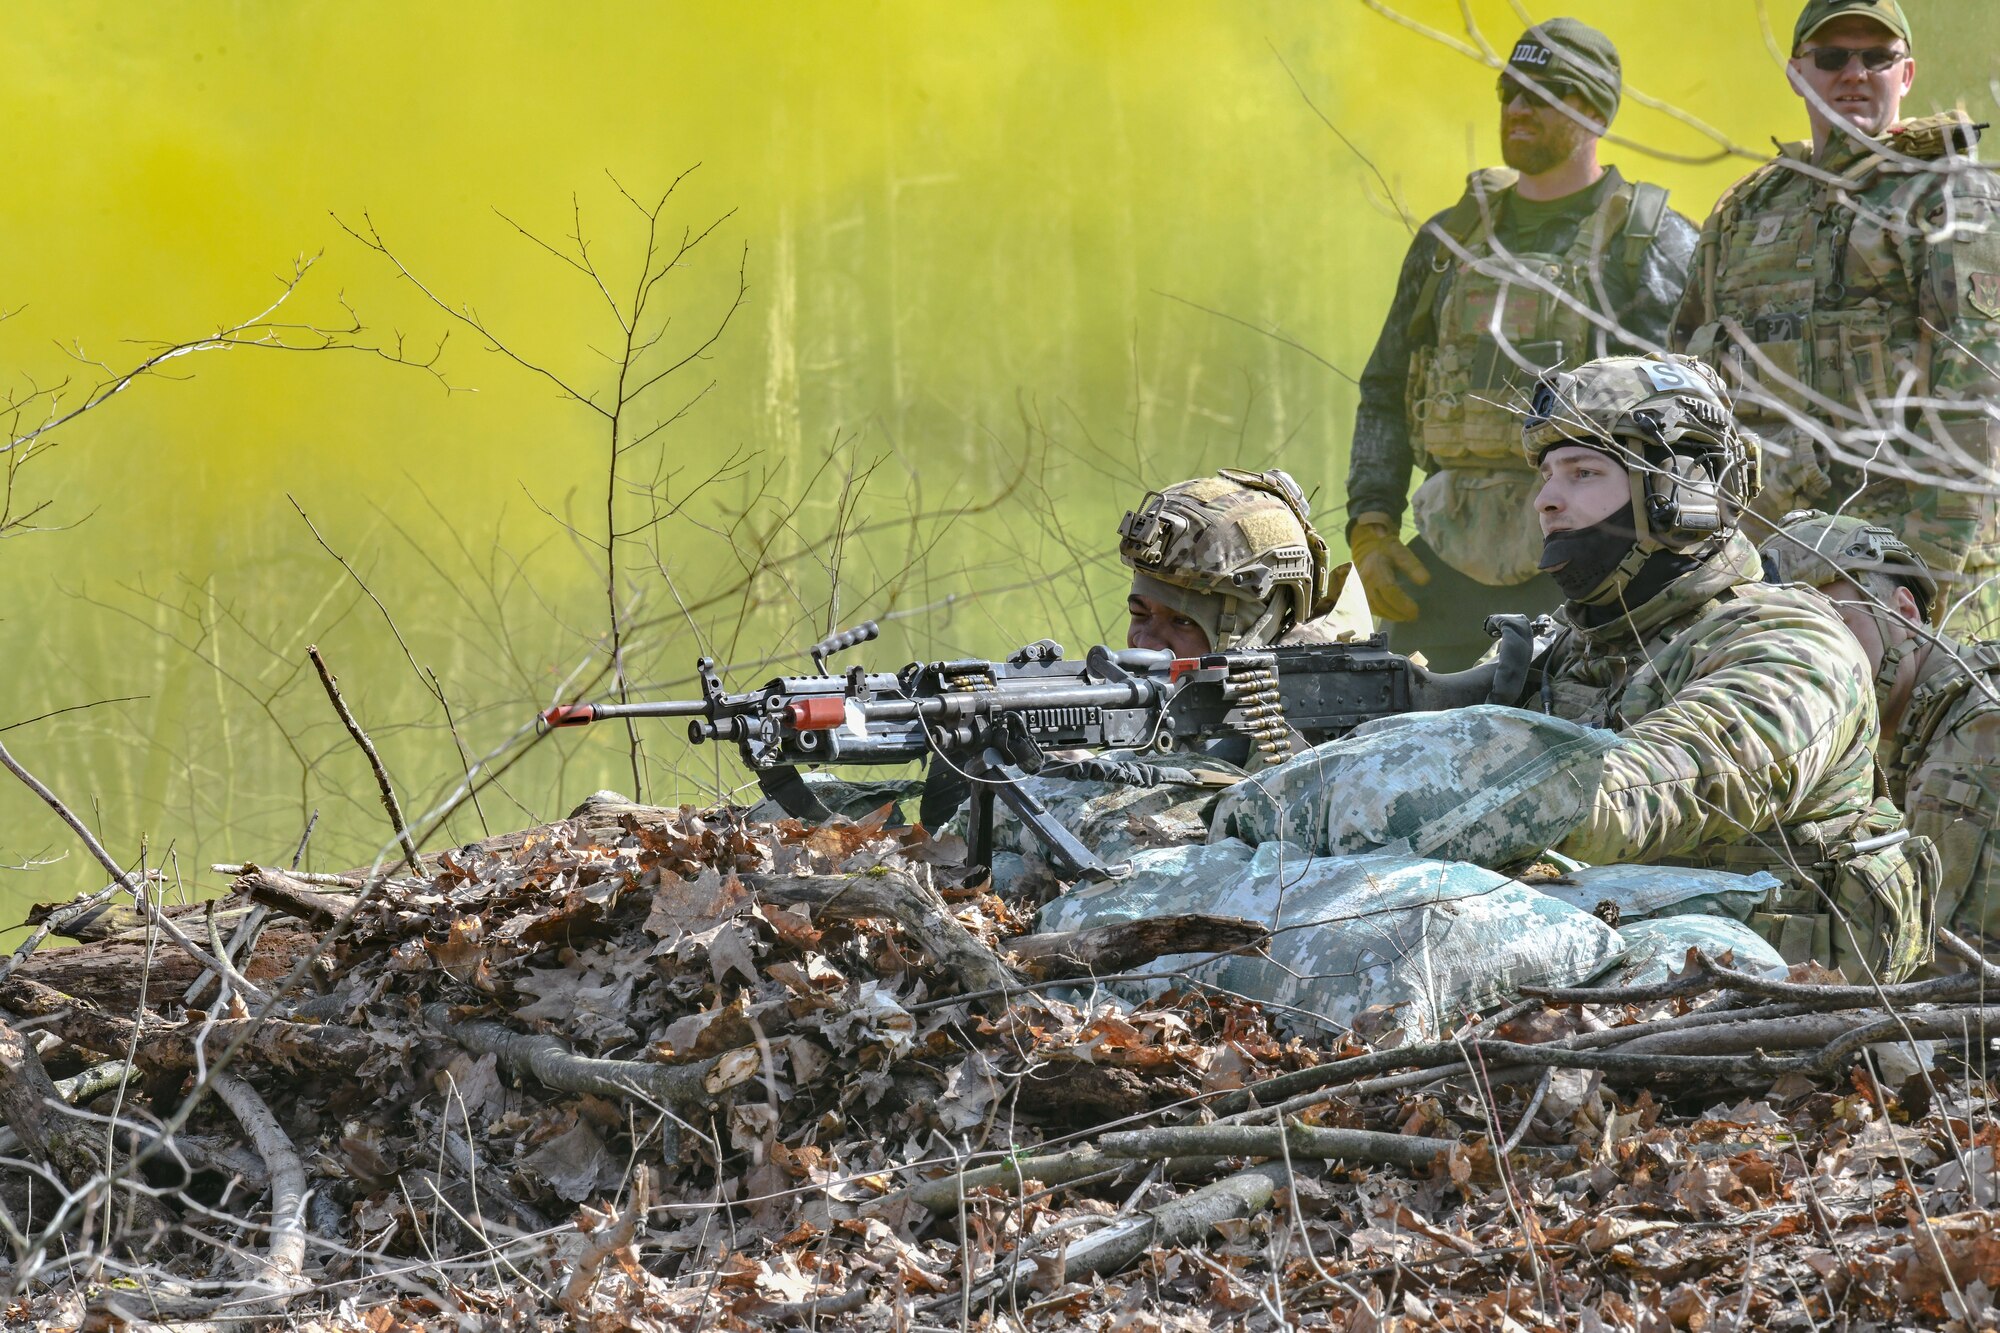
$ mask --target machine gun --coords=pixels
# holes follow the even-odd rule
[[[974,801],[968,849],[974,863],[991,864],[994,796],[998,795],[1035,834],[1062,877],[1095,881],[1121,876],[1126,867],[1106,865],[1061,824],[1021,781],[1023,773],[1141,783],[1204,781],[1193,769],[1089,759],[1049,762],[1048,750],[1183,752],[1195,768],[1205,756],[1250,766],[1282,761],[1298,746],[1336,738],[1375,718],[1489,702],[1517,703],[1536,650],[1536,628],[1523,616],[1494,616],[1486,627],[1501,643],[1495,659],[1463,673],[1437,674],[1386,648],[1386,635],[1351,643],[1267,647],[1178,658],[1165,651],[1092,647],[1081,662],[1065,658],[1060,644],[1043,639],[998,662],[974,659],[910,664],[895,673],[828,672],[826,658],[878,636],[872,621],[813,646],[816,675],[781,677],[747,693],[727,693],[712,659],[698,661],[702,699],[616,704],[569,704],[547,709],[538,720],[544,730],[619,718],[688,717],[691,743],[734,742],[765,794],[798,818],[831,816],[799,774],[799,765],[930,764],[919,818],[933,828],[950,819],[969,792]]]

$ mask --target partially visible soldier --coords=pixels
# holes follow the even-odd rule
[[[1571,18],[1554,18],[1527,29],[1499,78],[1503,169],[1475,172],[1458,204],[1426,222],[1406,254],[1386,321],[1362,377],[1347,486],[1349,547],[1370,604],[1390,628],[1392,649],[1423,652],[1433,667],[1450,672],[1470,665],[1491,645],[1481,626],[1492,612],[1538,613],[1553,609],[1561,592],[1538,568],[1540,548],[1532,526],[1521,522],[1538,482],[1519,454],[1519,412],[1538,372],[1610,354],[1662,348],[1684,286],[1696,236],[1694,225],[1667,207],[1667,191],[1599,166],[1597,143],[1618,110],[1621,92],[1621,59],[1607,36]],[[1406,547],[1400,537],[1405,507],[1413,507],[1417,539]],[[1411,500],[1408,490],[1414,465],[1428,475]]]
[[[1969,938],[2000,936],[2000,664],[2000,641],[1963,645],[1931,629],[1942,613],[1939,585],[1922,559],[1891,531],[1851,516],[1833,516],[1814,510],[1791,513],[1763,548],[1763,565],[1769,580],[1810,585],[1831,599],[1870,659],[1883,732],[1877,755],[1891,796],[1902,809],[1912,830],[1934,841],[1942,864],[1937,919]]]
[[[1677,864],[1773,873],[1781,882],[1751,922],[1792,963],[1811,958],[1840,967],[1851,979],[1904,977],[1928,957],[1936,855],[1920,836],[1878,847],[1870,841],[1901,827],[1894,806],[1873,796],[1876,709],[1861,648],[1825,599],[1805,589],[1764,584],[1756,545],[1737,528],[1743,507],[1758,491],[1756,440],[1736,429],[1727,392],[1712,371],[1693,360],[1621,357],[1542,377],[1523,431],[1523,449],[1543,480],[1535,504],[1543,537],[1543,563],[1568,597],[1557,617],[1562,627],[1531,685],[1528,703],[1554,715],[1619,732],[1590,815],[1556,849],[1589,862]]]
[[[1344,628],[1331,616],[1337,591],[1324,542],[1311,524],[1309,503],[1292,476],[1278,469],[1260,473],[1225,468],[1215,475],[1182,482],[1146,495],[1137,510],[1128,512],[1119,526],[1121,560],[1134,571],[1128,601],[1130,647],[1171,650],[1178,656],[1271,645],[1338,641]]]
[[[1916,77],[1910,25],[1898,0],[1808,0],[1795,25],[1788,77],[1806,104],[1812,141],[1792,144],[1726,192],[1703,229],[1692,280],[1675,321],[1674,345],[1720,369],[1735,390],[1740,418],[1773,445],[1759,516],[1772,520],[1795,508],[1823,502],[1892,529],[1945,581],[1948,600],[1966,602],[1952,622],[1970,633],[2000,633],[2000,508],[1990,496],[2000,434],[2000,179],[1972,162],[1978,128],[1955,114],[1901,122],[1901,106]]]

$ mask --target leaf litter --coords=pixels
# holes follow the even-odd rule
[[[2000,1329],[1999,1143],[1981,1033],[1891,1086],[1867,1057],[1825,1073],[1696,1078],[1464,1059],[1426,1069],[1416,1050],[1301,1097],[1283,1089],[1401,1041],[1392,1017],[1340,1036],[1290,1037],[1255,1002],[1183,986],[1139,1003],[1085,980],[980,997],[895,914],[844,905],[842,887],[899,885],[1003,961],[1033,913],[992,894],[958,842],[873,820],[747,825],[736,811],[596,806],[525,836],[453,850],[372,891],[345,931],[327,930],[297,1020],[367,1035],[367,1055],[350,1069],[287,1068],[252,1047],[234,1065],[273,1110],[309,1177],[305,1271],[281,1313],[286,1327],[325,1330],[919,1328],[1624,1330]],[[209,1097],[186,1123],[182,1172],[147,1174],[175,1221],[132,1262],[15,1269],[8,1328],[134,1326],[239,1279],[269,1229],[270,1177],[229,1112]],[[1544,1046],[1731,1005],[1754,1017],[1753,997],[1694,989],[1664,998],[1531,1005],[1463,1022],[1446,1040]],[[1414,1166],[1260,1140],[1255,1151],[1111,1153],[1116,1131],[1249,1131],[1280,1126],[1445,1146]],[[193,1085],[194,1071],[145,1071],[123,1091],[126,1122],[165,1121]],[[0,1176],[13,1224],[30,1232],[51,1210],[17,1163]],[[544,1074],[490,1032],[543,1043],[590,1079]],[[203,1018],[162,999],[142,1026],[191,1029]]]

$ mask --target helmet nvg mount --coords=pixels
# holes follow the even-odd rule
[[[1767,581],[1805,584],[1820,588],[1844,579],[1860,584],[1867,575],[1884,575],[1908,588],[1918,603],[1920,614],[1935,627],[1945,606],[1936,577],[1925,561],[1890,528],[1872,524],[1860,518],[1811,509],[1789,512],[1760,550]]]
[[[1272,644],[1289,629],[1331,609],[1330,576],[1326,547],[1310,522],[1310,506],[1294,478],[1279,469],[1259,473],[1223,468],[1217,475],[1189,480],[1146,494],[1138,509],[1127,513],[1119,526],[1121,559],[1137,573],[1136,590],[1144,584],[1190,613],[1208,632],[1213,650]]]
[[[1679,355],[1669,358],[1627,356],[1602,358],[1570,371],[1548,371],[1538,380],[1523,431],[1523,451],[1536,466],[1552,449],[1575,444],[1605,453],[1630,474],[1638,551],[1690,551],[1735,531],[1743,508],[1761,489],[1757,438],[1736,426],[1731,399],[1718,376],[1705,364]]]

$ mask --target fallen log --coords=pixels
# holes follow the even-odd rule
[[[148,918],[134,906],[105,901],[66,918],[64,913],[80,906],[72,902],[43,902],[31,904],[24,920],[30,926],[55,921],[55,933],[82,943],[96,943],[119,939],[137,941],[145,939],[148,928]],[[163,905],[158,909],[160,916],[184,925],[200,921],[206,913],[206,903]],[[217,918],[226,925],[248,913],[248,907],[220,908]]]
[[[448,1005],[435,1004],[424,1007],[424,1019],[431,1027],[474,1054],[491,1054],[515,1073],[531,1075],[546,1086],[562,1091],[652,1101],[683,1109],[711,1102],[714,1094],[708,1083],[724,1056],[678,1066],[579,1055],[555,1037],[519,1032],[488,1020],[452,1018]]]
[[[344,917],[353,906],[354,899],[315,891],[303,881],[285,872],[267,867],[251,866],[232,883],[232,889],[259,904],[319,929],[331,927]]]
[[[1165,955],[1185,953],[1223,953],[1259,948],[1269,940],[1270,932],[1263,926],[1238,918],[1204,914],[1183,914],[1109,924],[1072,931],[1018,936],[1001,944],[1012,956],[1015,966],[1037,981],[1104,976],[1126,971]]]
[[[303,1288],[302,1274],[305,1252],[304,1218],[306,1173],[294,1145],[266,1102],[249,1083],[231,1072],[217,1071],[211,1078],[212,1087],[251,1139],[266,1168],[271,1192],[268,1254],[248,1281],[250,1302],[256,1313],[275,1315]],[[252,1311],[239,1309],[233,1313],[244,1314]]]
[[[1066,1246],[1060,1253],[1040,1260],[1016,1252],[1004,1271],[994,1271],[971,1285],[970,1299],[975,1305],[1003,1300],[1027,1283],[1036,1282],[1051,1287],[1118,1273],[1149,1252],[1167,1250],[1202,1238],[1218,1224],[1253,1216],[1271,1206],[1277,1190],[1292,1180],[1291,1168],[1283,1162],[1264,1165],[1223,1178],[1189,1195],[1115,1222]],[[962,1296],[954,1295],[933,1303],[930,1310],[942,1309],[960,1303]]]
[[[1231,1175],[1200,1190],[1129,1219],[1120,1220],[1065,1247],[1058,1270],[1064,1283],[1117,1273],[1152,1250],[1162,1250],[1200,1239],[1220,1223],[1250,1217],[1270,1207],[1277,1189],[1291,1183],[1291,1167],[1282,1161]]]
[[[169,947],[150,947],[142,940],[121,937],[98,942],[44,949],[23,959],[4,980],[27,980],[70,995],[87,996],[107,1011],[131,1013],[179,999],[206,970],[180,950]],[[262,932],[248,957],[237,961],[240,969],[253,980],[268,985],[285,976],[316,942],[312,933],[295,923],[273,922]]]
[[[1971,943],[1948,929],[1939,926],[1937,934],[1938,944],[1947,951],[1967,963],[1972,970],[1982,976],[1988,985],[2000,985],[2000,967],[1988,960],[1980,950]]]
[[[337,1073],[353,1073],[377,1047],[362,1032],[329,1024],[308,1024],[273,1018],[192,1019],[173,1025],[153,1019],[141,1024],[103,1011],[95,1003],[45,986],[17,974],[0,983],[0,1006],[20,1014],[47,1018],[44,1026],[70,1045],[122,1059],[128,1055],[136,1067],[159,1072],[182,1072],[194,1068],[198,1048],[212,1058],[241,1036],[248,1034],[245,1056],[289,1070]]]

